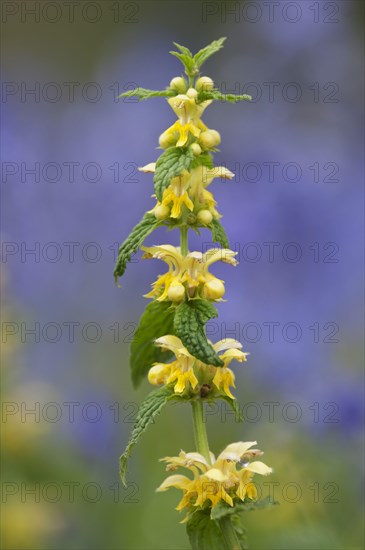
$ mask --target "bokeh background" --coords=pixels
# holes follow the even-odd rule
[[[118,94],[137,85],[160,89],[182,71],[178,60],[167,54],[174,40],[196,51],[219,36],[227,36],[226,47],[207,62],[204,69],[223,91],[252,93],[254,101],[237,105],[213,104],[206,113],[205,122],[222,133],[222,146],[215,159],[237,173],[235,182],[215,181],[212,185],[228,233],[241,258],[239,267],[219,266],[213,271],[227,281],[227,303],[219,305],[220,320],[208,327],[211,338],[239,337],[251,355],[247,364],[235,366],[238,396],[246,421],[238,424],[224,407],[208,410],[208,433],[215,453],[234,440],[257,440],[275,474],[261,486],[263,494],[273,493],[281,506],[247,515],[245,521],[252,549],[362,549],[363,463],[362,287],[363,273],[362,176],[363,160],[363,40],[361,1],[307,2],[81,1],[75,2],[2,2],[3,92],[2,256],[3,516],[3,549],[83,549],[160,550],[187,549],[189,544],[175,508],[178,493],[154,494],[165,474],[158,458],[193,448],[192,422],[188,407],[169,406],[132,454],[127,489],[118,483],[118,457],[125,446],[139,405],[149,390],[147,382],[137,391],[131,387],[127,349],[146,300],[142,296],[161,269],[157,262],[141,263],[137,254],[118,289],[112,276],[116,247],[152,204],[152,178],[135,169],[157,158],[158,135],[176,118],[163,98],[140,103],[115,99]],[[158,230],[147,243],[177,242],[177,235]],[[197,250],[211,241],[203,230],[201,239],[191,239]]]

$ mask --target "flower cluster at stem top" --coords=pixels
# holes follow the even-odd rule
[[[218,177],[228,179],[232,179],[235,175],[225,167],[213,167],[199,160],[210,158],[210,153],[216,151],[221,139],[218,132],[207,127],[201,119],[203,113],[213,100],[199,101],[199,94],[202,90],[209,91],[214,88],[214,82],[208,77],[204,76],[198,79],[194,88],[188,88],[186,80],[182,77],[175,77],[170,84],[170,88],[179,94],[167,100],[178,118],[176,122],[160,135],[159,142],[161,148],[166,149],[174,147],[189,149],[198,160],[197,165],[190,170],[183,170],[177,177],[172,177],[169,185],[163,192],[162,200],[157,202],[152,211],[158,220],[186,220],[189,213],[189,223],[207,227],[213,220],[221,217],[216,208],[216,202],[211,192],[206,189],[213,179]],[[155,172],[156,163],[150,163],[139,169],[144,172]]]

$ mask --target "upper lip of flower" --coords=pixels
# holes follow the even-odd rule
[[[227,168],[223,166],[218,166],[210,168],[203,165],[195,168],[189,173],[190,177],[190,186],[196,185],[198,183],[203,183],[205,187],[211,183],[214,179],[219,177],[225,179],[232,179],[236,175]],[[138,170],[147,173],[155,173],[156,163],[152,162],[142,167],[139,167]]]
[[[188,124],[191,120],[195,120],[200,118],[205,110],[212,102],[212,100],[208,100],[201,103],[196,103],[195,99],[189,97],[185,94],[180,94],[167,100],[170,106],[178,117],[182,125]]]
[[[165,457],[160,460],[177,467],[181,466],[187,469],[191,469],[193,467],[197,467],[205,475],[211,475],[212,470],[217,470],[223,472],[223,468],[229,463],[241,463],[243,457],[247,457],[248,460],[253,457],[264,454],[259,449],[251,449],[252,446],[257,444],[257,441],[251,441],[249,442],[238,442],[230,444],[215,458],[214,454],[210,452],[211,461],[210,465],[204,456],[197,452],[186,453],[181,451],[179,457]],[[272,473],[272,469],[260,461],[253,461],[242,467],[245,470],[263,475],[268,475]]]

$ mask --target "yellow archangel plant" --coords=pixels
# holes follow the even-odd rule
[[[169,52],[182,62],[186,75],[173,78],[166,89],[158,91],[137,88],[121,96],[135,96],[140,100],[164,96],[178,119],[159,136],[159,143],[162,153],[157,160],[139,169],[143,172],[153,174],[155,205],[135,227],[120,248],[114,273],[116,281],[122,276],[131,258],[141,247],[144,259],[161,259],[167,266],[166,272],[159,276],[145,296],[151,300],[142,316],[131,346],[130,360],[132,379],[136,387],[147,375],[149,383],[159,388],[151,392],[142,404],[128,445],[120,460],[121,476],[125,483],[127,463],[132,449],[148,426],[169,402],[191,403],[192,408],[196,450],[187,453],[183,451],[177,456],[163,458],[169,472],[180,471],[169,476],[159,485],[158,492],[174,487],[183,493],[176,510],[187,512],[182,522],[187,523],[187,532],[193,549],[239,549],[245,547],[244,532],[239,522],[241,513],[270,504],[268,499],[258,500],[253,478],[255,474],[266,475],[271,474],[271,468],[256,458],[264,453],[252,448],[257,442],[236,442],[230,444],[216,457],[209,449],[203,405],[223,398],[239,416],[239,408],[231,389],[235,387],[235,376],[230,367],[233,361],[246,362],[248,353],[242,351],[242,343],[230,338],[213,343],[206,337],[206,323],[218,314],[213,302],[221,302],[225,292],[225,283],[211,272],[216,262],[224,262],[232,266],[237,266],[236,254],[230,247],[213,194],[207,189],[215,178],[233,179],[234,174],[224,167],[214,166],[212,157],[220,142],[220,135],[216,130],[208,128],[201,118],[206,108],[215,100],[234,102],[251,99],[246,95],[221,94],[209,77],[200,75],[201,65],[213,54],[222,48],[225,38],[220,38],[193,55],[188,48],[175,43],[177,51]],[[165,244],[147,247],[141,246],[148,235],[159,226],[180,230],[180,247]],[[188,231],[193,228],[198,234],[201,227],[211,230],[212,240],[220,246],[203,252],[188,250]],[[181,474],[181,468],[189,473]]]

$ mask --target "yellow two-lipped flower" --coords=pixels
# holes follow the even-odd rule
[[[213,507],[222,501],[233,507],[235,500],[243,501],[247,499],[255,500],[257,496],[257,491],[252,479],[254,474],[267,475],[272,473],[272,469],[262,462],[253,459],[264,454],[259,450],[250,448],[258,442],[238,442],[228,445],[217,459],[211,452],[209,462],[204,456],[196,452],[186,453],[182,450],[178,457],[166,457],[161,460],[167,463],[167,471],[174,471],[181,467],[190,470],[193,474],[193,478],[178,474],[171,475],[161,484],[157,491],[165,491],[172,487],[182,490],[183,497],[176,508],[179,512],[186,507],[189,513],[183,522],[187,520],[189,516],[197,507],[201,507],[207,503]]]
[[[148,374],[148,380],[152,385],[174,384],[174,392],[180,394],[187,390],[196,388],[199,382],[210,386],[214,386],[219,391],[233,399],[234,399],[229,387],[235,387],[235,377],[233,372],[228,367],[232,360],[236,360],[240,362],[246,362],[248,353],[241,352],[242,346],[240,342],[230,338],[212,344],[215,351],[220,357],[224,364],[222,367],[215,367],[204,363],[193,357],[183,345],[180,339],[173,335],[167,335],[156,339],[155,344],[165,351],[170,350],[175,356],[175,360],[170,363],[157,363],[152,366]]]
[[[235,257],[237,253],[229,249],[225,249],[215,248],[203,253],[197,251],[188,253],[185,257],[182,255],[179,247],[175,247],[171,245],[161,245],[149,247],[141,247],[145,252],[143,258],[153,258],[160,259],[167,263],[169,267],[169,271],[163,275],[159,276],[152,286],[152,291],[144,296],[154,298],[158,301],[170,300],[176,302],[180,302],[186,297],[190,299],[199,297],[211,300],[220,300],[225,293],[224,282],[211,274],[208,269],[214,262],[221,261],[230,264],[234,266],[238,263]]]
[[[162,202],[158,202],[151,212],[155,213],[161,206],[169,208],[169,217],[176,219],[181,216],[183,204],[187,207],[189,211],[197,212],[202,209],[207,209],[212,213],[212,217],[217,219],[221,217],[215,208],[216,203],[212,193],[206,190],[206,187],[216,178],[232,179],[235,174],[223,166],[209,168],[205,166],[199,166],[190,171],[185,170],[178,176],[171,179],[170,184],[163,192]],[[155,169],[156,163],[150,163],[145,166],[138,169],[146,173],[154,173]]]
[[[185,94],[180,94],[167,100],[169,104],[179,119],[163,133],[165,141],[175,141],[175,134],[177,134],[178,138],[176,142],[176,147],[183,147],[188,141],[189,137],[189,133],[196,138],[199,138],[201,132],[207,129],[200,119],[204,111],[212,102],[211,100],[198,104],[195,97],[190,97]]]

